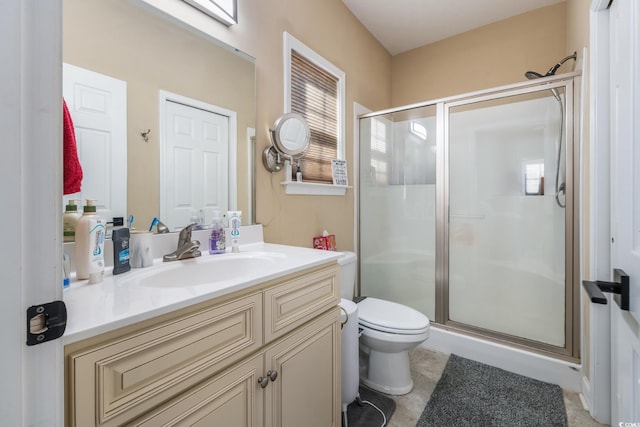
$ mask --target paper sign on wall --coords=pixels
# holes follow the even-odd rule
[[[347,169],[346,160],[336,159],[332,159],[332,167],[333,185],[342,185],[347,186]]]

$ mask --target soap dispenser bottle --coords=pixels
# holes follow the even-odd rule
[[[87,199],[83,210],[83,214],[76,226],[76,242],[75,247],[76,275],[77,279],[89,279],[89,283],[97,283],[102,281],[104,270],[104,243],[106,231],[106,225],[104,220],[97,215],[96,208],[92,199]]]
[[[225,253],[226,249],[226,239],[224,225],[222,221],[221,216],[219,211],[214,211],[209,242],[209,254],[220,254]]]
[[[75,232],[77,223],[79,219],[82,215],[78,210],[78,206],[75,204],[75,200],[70,199],[65,207],[65,211],[63,215],[63,242],[75,242]]]

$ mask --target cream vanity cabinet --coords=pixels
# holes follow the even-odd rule
[[[243,426],[296,427],[301,426],[336,427],[340,425],[340,342],[339,287],[336,264],[310,269],[181,310],[66,346],[65,351],[66,403],[66,425],[72,427],[101,426]]]

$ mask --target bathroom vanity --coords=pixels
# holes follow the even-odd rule
[[[241,253],[206,256],[196,260],[162,264],[127,275],[108,277],[99,286],[79,284],[64,293],[71,318],[76,318],[65,338],[65,418],[67,426],[166,425],[237,426],[338,426],[340,422],[340,323],[337,255],[309,249],[266,244],[244,246]],[[206,283],[206,275],[223,279]]]

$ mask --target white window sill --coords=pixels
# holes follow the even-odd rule
[[[344,185],[340,185],[324,184],[308,182],[286,181],[280,183],[285,187],[285,194],[304,195],[329,195],[340,196],[345,195],[347,189],[352,187]]]

